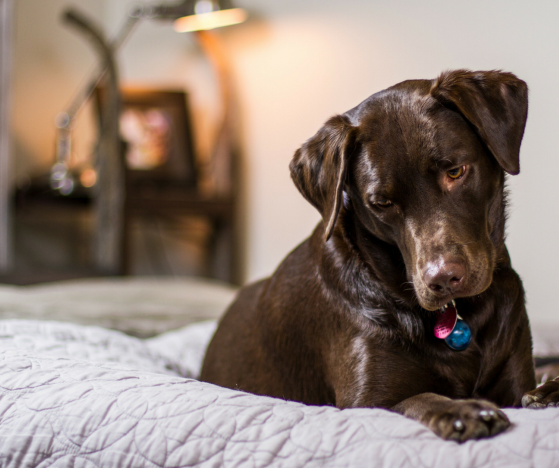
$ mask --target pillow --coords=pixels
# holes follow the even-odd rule
[[[87,325],[95,325],[121,331],[134,336],[146,338],[196,322],[219,318],[236,295],[236,287],[218,281],[197,278],[149,277],[117,278],[108,278],[77,280],[30,286],[12,286],[0,285],[0,319],[34,319],[64,321]]]
[[[217,327],[217,320],[212,320],[190,325],[181,329],[164,333],[156,337],[143,341],[153,354],[161,357],[174,364],[173,368],[175,372],[184,377],[197,378],[200,373],[206,349]]]

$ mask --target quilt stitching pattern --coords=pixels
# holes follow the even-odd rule
[[[315,407],[224,389],[184,377],[179,363],[173,362],[170,355],[163,356],[148,342],[105,329],[52,322],[0,320],[0,467],[102,467],[289,466],[452,467],[532,466],[555,467],[559,458],[559,408],[535,411],[514,409],[505,410],[515,427],[495,438],[458,444],[442,441],[421,425],[396,414],[377,409],[353,409],[341,411],[331,407]],[[189,336],[187,328],[174,337]]]

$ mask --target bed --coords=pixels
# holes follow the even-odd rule
[[[0,287],[0,467],[98,467],[287,466],[462,467],[555,467],[559,465],[559,407],[542,410],[505,409],[513,428],[494,438],[460,444],[442,441],[419,423],[380,409],[339,410],[332,407],[315,407],[226,389],[196,381],[205,349],[216,327],[216,320],[235,293],[233,287],[195,279],[148,279],[79,281],[32,287]],[[557,353],[555,328],[536,329],[536,352],[542,356]]]

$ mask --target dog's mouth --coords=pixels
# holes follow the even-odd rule
[[[454,299],[475,296],[480,294],[490,286],[491,282],[491,274],[484,274],[482,279],[476,275],[470,278],[464,278],[463,283],[460,288],[453,290],[450,289],[434,290],[422,281],[414,282],[417,299],[421,307],[427,310],[432,311],[439,310]]]
[[[415,258],[411,257],[413,267],[411,278],[419,305],[424,309],[431,311],[436,311],[454,299],[479,295],[489,287],[492,281],[495,258],[494,250],[490,242],[460,242],[446,240],[433,246],[420,245],[414,250],[420,254]]]
[[[456,298],[455,296],[449,295],[444,297],[426,298],[418,294],[418,300],[420,305],[423,309],[431,311],[435,311],[439,310]]]

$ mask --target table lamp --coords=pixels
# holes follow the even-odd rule
[[[67,23],[75,28],[89,40],[101,58],[101,66],[84,87],[76,95],[68,109],[57,117],[57,153],[56,162],[51,171],[51,187],[63,195],[69,195],[74,189],[74,178],[68,169],[71,147],[71,131],[75,117],[102,80],[106,79],[107,91],[98,139],[98,165],[95,208],[97,229],[95,253],[96,263],[101,272],[115,272],[119,271],[118,253],[121,247],[124,226],[122,216],[124,204],[123,169],[120,156],[121,146],[119,131],[120,102],[118,87],[118,74],[114,54],[141,19],[174,20],[175,31],[199,31],[196,38],[216,68],[224,106],[222,119],[213,153],[214,159],[219,159],[225,154],[223,141],[230,141],[230,92],[226,55],[221,49],[216,39],[209,36],[206,30],[242,22],[247,16],[243,9],[232,8],[230,0],[187,0],[177,5],[151,5],[134,7],[124,25],[113,41],[107,41],[99,28],[85,16],[74,10],[67,11],[64,17]]]
[[[174,29],[178,32],[188,32],[213,29],[220,27],[237,24],[243,22],[247,17],[246,11],[241,8],[235,8],[232,4],[230,0],[187,0],[177,5],[173,6],[162,5],[153,7],[150,13],[150,16],[161,19],[170,19],[174,20]]]
[[[112,56],[125,41],[140,19],[174,20],[174,29],[178,32],[188,32],[203,31],[241,23],[247,19],[247,12],[241,8],[235,8],[230,0],[186,0],[181,3],[174,5],[141,5],[133,7],[125,23],[113,41],[109,45]],[[70,194],[74,188],[74,182],[73,177],[68,168],[71,151],[71,131],[75,118],[85,103],[105,76],[108,68],[104,64],[75,96],[67,110],[59,114],[56,119],[57,135],[57,150],[56,161],[51,170],[51,187],[64,195]],[[228,67],[223,58],[223,54],[215,40],[203,36],[198,38],[201,45],[211,61],[215,64],[223,96],[228,94],[225,76]],[[82,31],[87,31],[91,25],[84,21],[80,26]],[[67,12],[65,18],[72,20],[74,12]],[[225,105],[225,115],[229,106]],[[84,16],[78,15],[84,20]]]

